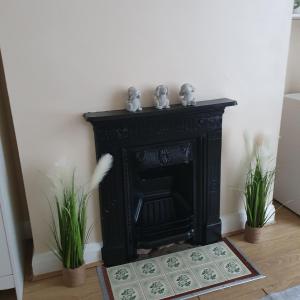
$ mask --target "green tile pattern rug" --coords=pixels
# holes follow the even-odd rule
[[[153,258],[138,261],[108,268],[103,267],[98,269],[98,273],[103,293],[104,299],[119,300],[146,300],[169,299],[186,299],[228,287],[262,278],[264,277],[254,267],[226,238],[223,241],[213,244],[193,248]]]

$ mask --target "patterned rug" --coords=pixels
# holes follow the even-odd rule
[[[113,300],[146,300],[169,299],[187,299],[221,289],[259,279],[264,277],[257,270],[241,253],[235,246],[226,239],[223,241],[205,246],[202,246],[157,257],[138,261],[108,268],[102,267],[97,270],[100,283],[103,293],[103,298]]]

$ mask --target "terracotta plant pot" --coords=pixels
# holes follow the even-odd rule
[[[244,237],[247,242],[252,243],[258,243],[262,241],[262,237],[263,229],[265,228],[261,227],[251,227],[247,225],[247,223],[246,222],[245,228]]]
[[[65,286],[70,287],[74,287],[82,285],[85,283],[86,275],[86,270],[85,265],[83,265],[75,269],[68,269],[64,268],[62,271],[63,279]]]

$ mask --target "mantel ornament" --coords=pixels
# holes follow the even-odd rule
[[[137,89],[134,87],[130,87],[128,90],[128,99],[126,103],[126,110],[130,112],[132,112],[141,111],[142,109],[140,101],[141,96],[141,92]]]
[[[181,86],[181,87],[179,95],[182,99],[181,102],[183,106],[188,106],[195,105],[196,103],[195,96],[194,98],[194,93],[195,89],[194,88],[191,84],[187,83],[186,83]]]
[[[168,98],[168,89],[167,87],[163,85],[160,85],[156,87],[154,99],[155,107],[158,109],[170,108],[170,102]]]

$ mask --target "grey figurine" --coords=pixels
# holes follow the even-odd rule
[[[182,85],[180,90],[179,97],[180,95],[182,99],[181,101],[183,106],[188,106],[195,105],[196,103],[195,96],[194,98],[194,93],[195,89],[194,88],[191,84],[187,83],[186,83]]]
[[[160,85],[156,87],[154,99],[155,106],[157,109],[170,108],[170,102],[168,98],[168,89],[167,87],[163,85]]]
[[[127,111],[132,112],[141,111],[142,109],[140,101],[141,96],[141,92],[137,89],[133,87],[130,87],[128,90],[128,99],[126,103],[126,109]]]

